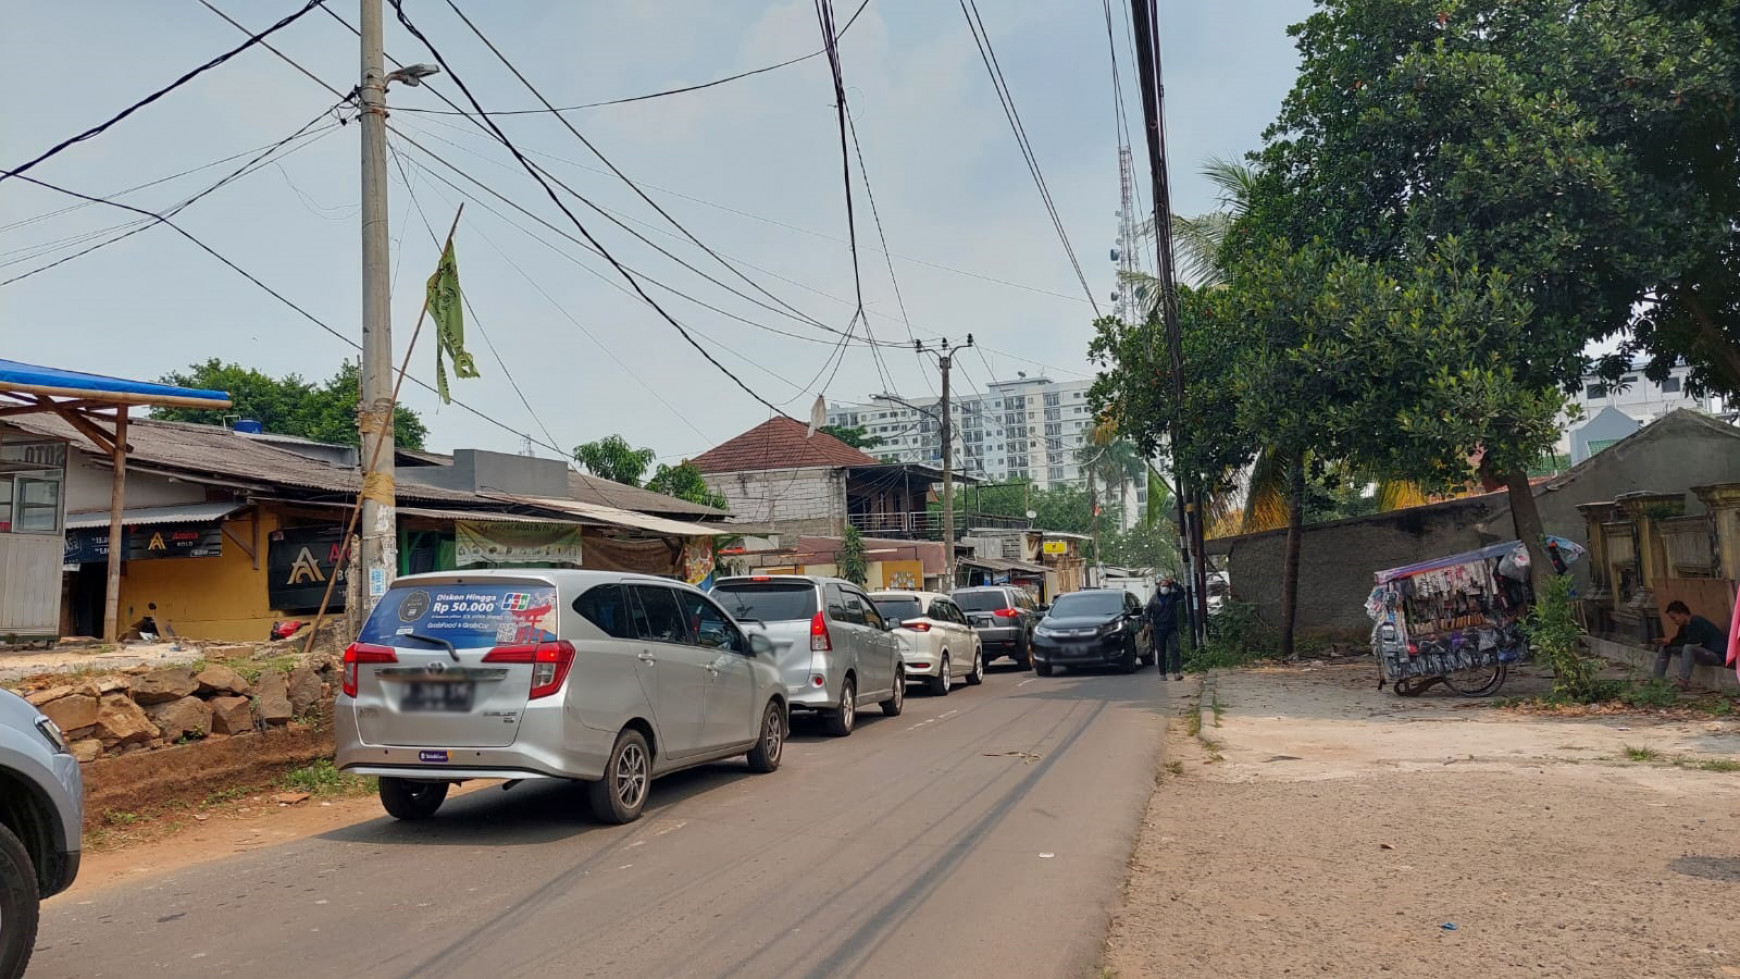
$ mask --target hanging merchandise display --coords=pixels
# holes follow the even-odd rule
[[[1510,664],[1528,655],[1520,625],[1532,603],[1528,549],[1518,541],[1511,541],[1477,550],[1374,573],[1375,585],[1364,606],[1375,624],[1370,639],[1384,679],[1400,695],[1416,695],[1439,681],[1459,694],[1489,696],[1505,681]],[[1582,557],[1585,549],[1566,539],[1548,536],[1545,548],[1557,574]]]

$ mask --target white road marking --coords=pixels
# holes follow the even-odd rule
[[[1036,678],[1029,678],[1019,682],[1017,685],[1018,688],[1026,685],[1029,683],[1035,682]]]

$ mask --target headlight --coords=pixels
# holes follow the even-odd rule
[[[70,754],[70,748],[63,733],[55,722],[46,716],[39,716],[35,723],[38,730],[48,741],[57,753]]]
[[[1112,635],[1121,632],[1124,628],[1125,624],[1123,620],[1119,619],[1113,621],[1102,627],[1102,633],[1106,635]]]

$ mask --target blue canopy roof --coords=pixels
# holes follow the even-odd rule
[[[231,404],[228,392],[180,387],[161,383],[138,381],[33,365],[0,359],[0,393],[31,394],[93,401],[106,404],[151,405],[221,408]]]

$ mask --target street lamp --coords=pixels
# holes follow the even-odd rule
[[[401,82],[410,87],[417,87],[421,85],[422,79],[441,72],[439,66],[423,63],[403,67],[386,75],[382,87],[395,81]]]

